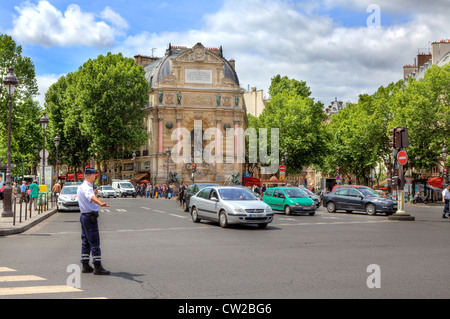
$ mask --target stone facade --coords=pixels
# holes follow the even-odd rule
[[[222,49],[206,48],[199,42],[193,48],[169,46],[163,58],[152,58],[139,55],[135,57],[136,63],[144,67],[149,86],[149,104],[146,110],[146,124],[149,137],[148,145],[141,149],[140,154],[145,156],[136,157],[136,167],[140,168],[139,173],[150,172],[150,181],[154,183],[165,184],[169,175],[176,173],[178,178],[188,184],[192,183],[192,164],[197,164],[197,171],[194,176],[195,182],[215,182],[221,184],[225,183],[231,178],[231,174],[242,173],[244,165],[240,160],[245,152],[245,147],[238,143],[239,139],[235,132],[247,129],[248,124],[242,89],[240,88],[238,78],[234,68],[234,60],[227,61],[223,56]],[[205,158],[206,153],[215,156],[214,162]],[[211,138],[206,134],[212,132]],[[143,163],[150,164],[146,167]]]

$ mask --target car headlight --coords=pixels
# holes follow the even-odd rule
[[[240,213],[245,213],[245,210],[240,207],[236,206],[234,206],[234,211]]]
[[[267,206],[265,209],[265,213],[273,212],[272,211],[272,210],[270,206]]]

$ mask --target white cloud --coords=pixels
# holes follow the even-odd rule
[[[45,75],[40,75],[36,76],[36,80],[38,85],[38,89],[39,95],[35,98],[39,103],[42,108],[44,107],[45,97],[45,95],[51,85],[57,82],[64,74],[43,74]]]
[[[19,42],[25,43],[42,45],[46,47],[57,46],[64,46],[80,45],[102,47],[107,47],[115,44],[115,36],[122,33],[122,31],[128,27],[126,21],[108,7],[99,16],[112,24],[103,21],[97,21],[95,13],[83,12],[78,5],[72,4],[68,6],[64,14],[47,1],[40,1],[37,5],[32,4],[28,2],[21,6],[15,8],[19,15],[13,20],[14,27],[11,33]]]
[[[439,14],[439,10],[415,13],[412,17],[412,21],[397,25],[369,28],[364,25],[357,27],[343,27],[328,16],[315,16],[312,4],[298,4],[282,1],[251,0],[239,5],[240,1],[226,1],[223,7],[217,12],[204,17],[204,26],[199,30],[189,30],[185,32],[157,33],[144,32],[127,38],[117,50],[129,56],[140,54],[151,54],[151,48],[158,48],[158,56],[162,56],[169,43],[191,47],[198,41],[209,47],[223,46],[225,57],[235,59],[241,86],[247,88],[247,84],[264,89],[266,93],[272,77],[279,74],[306,81],[311,88],[313,97],[327,105],[336,96],[344,101],[351,100],[356,102],[360,93],[374,93],[379,86],[402,79],[402,66],[413,61],[419,47],[426,47],[428,42],[441,39],[441,34],[450,28],[450,21],[445,14]],[[339,5],[346,7],[353,6],[353,10],[360,10],[363,15],[370,15],[366,10],[367,5],[361,5],[355,0],[340,0]],[[379,6],[391,12],[400,11],[399,7],[383,0]],[[329,0],[324,0],[323,5],[334,6]]]

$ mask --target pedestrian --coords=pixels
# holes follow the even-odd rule
[[[84,174],[84,181],[78,188],[77,193],[80,209],[81,237],[82,241],[81,250],[82,273],[94,273],[94,275],[109,275],[110,271],[104,269],[101,262],[101,255],[99,229],[97,219],[99,215],[99,206],[105,207],[109,207],[109,205],[99,200],[96,195],[93,186],[95,179],[95,170],[90,167],[86,167]],[[90,255],[92,254],[94,269],[89,265]]]
[[[181,183],[178,196],[179,197],[180,205],[181,206],[182,206],[184,197],[184,192],[186,188],[184,184],[183,183],[182,181]]]
[[[442,193],[442,200],[444,204],[444,207],[443,214],[442,218],[447,218],[449,217],[445,216],[446,212],[449,216],[450,214],[450,184],[447,184],[445,188]]]
[[[152,187],[151,183],[149,183],[147,184],[146,193],[146,198],[147,198],[151,197]]]
[[[57,202],[57,198],[60,193],[61,193],[61,185],[58,181],[53,187],[52,190],[55,202],[56,200]]]
[[[23,181],[21,187],[20,185],[21,197],[19,202],[21,203],[25,201],[26,202],[28,202],[27,191],[27,186],[26,181]]]
[[[35,210],[37,210],[37,200],[39,193],[39,185],[37,184],[37,180],[33,180],[33,182],[30,186],[29,188],[30,194],[29,193],[30,199],[30,207],[29,211],[31,212],[33,206],[33,202],[34,204]]]

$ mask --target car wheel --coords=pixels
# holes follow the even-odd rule
[[[192,209],[191,214],[192,220],[194,223],[198,223],[200,222],[200,218],[198,216],[198,212],[196,207],[194,206]]]
[[[286,215],[290,215],[291,214],[291,210],[289,206],[287,206],[289,205],[285,206],[284,211]]]
[[[373,204],[370,203],[366,205],[365,210],[368,215],[376,215],[376,208],[374,204]]]
[[[327,203],[326,207],[328,212],[331,213],[335,213],[336,211],[336,204],[335,206],[334,202],[331,202],[331,201]]]
[[[219,214],[219,223],[222,228],[225,228],[229,226],[227,219],[227,215],[226,215],[225,211],[221,211]]]
[[[188,205],[186,201],[183,201],[183,210],[186,212],[190,211],[189,210]]]

